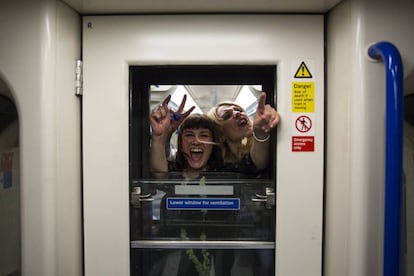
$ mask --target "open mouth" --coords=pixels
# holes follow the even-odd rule
[[[247,120],[244,118],[243,118],[239,120],[239,126],[243,126],[247,124]]]
[[[201,159],[203,155],[204,152],[203,149],[197,148],[195,148],[190,150],[190,156],[192,160],[197,161]]]
[[[248,120],[245,118],[240,118],[237,122],[237,126],[240,127],[244,127],[248,125]]]

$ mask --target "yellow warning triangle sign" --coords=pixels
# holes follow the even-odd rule
[[[312,78],[312,75],[304,62],[302,62],[299,67],[295,74],[294,78]]]

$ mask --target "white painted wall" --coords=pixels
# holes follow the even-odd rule
[[[54,37],[56,45],[56,53],[55,62],[56,74],[54,111],[55,115],[55,158],[56,172],[55,193],[56,223],[55,227],[56,235],[56,276],[75,276],[82,275],[83,256],[82,237],[82,227],[81,214],[82,210],[81,187],[81,99],[74,94],[75,89],[74,83],[75,75],[74,71],[75,60],[81,58],[81,18],[76,12],[61,2],[56,1],[56,33]]]
[[[391,42],[398,47],[403,60],[405,80],[414,73],[414,40],[410,34],[414,21],[412,14],[414,7],[411,1],[386,2],[349,0],[343,2],[330,13],[327,22],[328,79],[327,134],[326,232],[325,271],[327,275],[351,275],[355,276],[382,275],[383,222],[385,138],[385,69],[383,63],[373,63],[367,59],[367,48],[372,43],[386,40]]]
[[[0,2],[0,35],[1,39],[0,62],[0,77],[10,89],[19,113],[20,152],[21,214],[22,275],[50,276],[61,275],[81,275],[81,247],[80,180],[80,102],[74,95],[74,60],[80,58],[80,19],[78,14],[60,2],[52,0],[42,1],[32,1],[17,0]]]

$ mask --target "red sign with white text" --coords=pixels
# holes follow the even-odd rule
[[[314,152],[314,136],[292,136],[292,152]]]

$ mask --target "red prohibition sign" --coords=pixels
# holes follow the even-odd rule
[[[303,133],[307,132],[311,129],[312,125],[312,123],[311,119],[307,116],[299,116],[296,120],[295,124],[296,128],[298,131]]]

